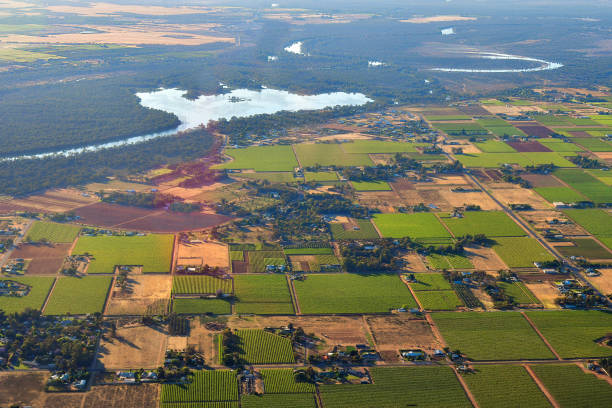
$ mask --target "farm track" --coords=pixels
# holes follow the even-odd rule
[[[558,403],[539,378],[538,378],[529,365],[523,365],[528,373],[531,377],[538,387],[546,397],[554,408],[560,408],[560,405]]]
[[[179,244],[178,239],[179,241],[179,236],[178,234],[174,234],[173,248],[172,252],[171,267],[170,274],[173,275],[175,274],[176,266],[178,262],[178,252]]]
[[[539,329],[532,320],[528,317],[524,311],[521,311],[521,315],[525,318],[532,328],[538,335],[541,339],[555,356],[558,360],[563,360],[546,338],[544,336]]]
[[[290,278],[289,275],[286,275],[287,283],[290,291],[292,302],[294,309],[296,315],[301,315],[301,312],[299,304],[298,299],[293,282]]]
[[[49,291],[41,309],[41,314],[44,313],[46,307],[48,303],[52,293],[55,287],[58,280],[57,276],[54,280],[52,285]]]
[[[474,396],[471,391],[468,387],[463,378],[461,374],[458,373],[456,369],[452,369],[457,378],[466,395],[472,404],[474,408],[480,408]]]

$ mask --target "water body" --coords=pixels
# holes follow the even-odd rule
[[[500,53],[478,52],[470,52],[467,54],[475,54],[477,58],[495,60],[502,60],[525,61],[538,63],[540,66],[528,68],[504,69],[488,69],[466,68],[431,68],[430,71],[451,72],[478,73],[508,73],[533,72],[557,69],[563,67],[563,64],[555,62],[550,62],[545,60],[534,58]]]
[[[55,151],[31,155],[23,155],[2,159],[2,161],[9,160],[39,158],[43,158],[51,156],[67,156],[109,148],[144,142],[150,140],[175,134],[221,118],[246,117],[258,114],[271,114],[281,111],[316,110],[336,106],[358,106],[373,101],[363,94],[339,92],[311,95],[300,95],[278,90],[265,88],[259,91],[254,91],[246,89],[237,89],[225,94],[217,95],[204,95],[195,100],[185,99],[185,91],[177,89],[162,89],[151,92],[136,93],[142,106],[175,114],[179,119],[181,123],[177,128],[161,132],[127,138],[122,140],[76,148]]]

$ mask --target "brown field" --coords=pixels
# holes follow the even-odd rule
[[[600,269],[596,269],[602,274],[597,277],[586,277],[587,280],[601,291],[605,295],[612,294],[612,268],[604,268]]]
[[[544,110],[537,106],[524,106],[502,105],[483,105],[483,107],[491,113],[495,115],[502,113],[512,116],[518,115],[523,112],[534,111],[538,111],[543,112]]]
[[[298,25],[317,24],[346,24],[358,20],[370,18],[373,15],[367,14],[339,14],[330,16],[326,14],[312,13],[303,13],[297,14],[283,13],[275,12],[279,9],[270,9],[266,11],[274,11],[274,13],[267,13],[263,15],[264,18],[284,21],[290,24]]]
[[[316,138],[319,140],[366,140],[371,139],[371,137],[367,135],[359,133],[352,132],[350,133],[339,134],[333,135],[328,135]]]
[[[486,310],[494,308],[494,303],[489,295],[481,288],[477,288],[479,289],[472,289],[473,294],[478,298],[484,307],[485,311]]]
[[[227,245],[213,242],[191,243],[181,241],[178,246],[178,258],[177,265],[204,265],[206,264],[212,267],[217,267],[227,269],[229,268],[229,255]]]
[[[608,88],[602,87],[599,91],[582,88],[574,88],[552,87],[547,87],[542,89],[534,89],[534,91],[539,92],[550,90],[555,90],[559,92],[566,93],[573,95],[578,95],[576,94],[599,96],[599,97],[604,96],[609,96]]]
[[[421,257],[417,254],[407,254],[402,257],[402,259],[405,263],[405,269],[414,272],[426,272],[427,268]]]
[[[539,195],[531,190],[514,186],[516,188],[502,189],[492,189],[491,192],[500,202],[509,206],[511,204],[529,204],[535,209],[541,209],[546,210],[551,208],[551,205]]]
[[[471,204],[479,205],[484,210],[500,210],[499,206],[484,192],[454,192],[449,189],[442,189],[438,191],[445,201],[452,207],[458,207]]]
[[[47,372],[0,372],[0,404],[3,406],[12,406],[13,404],[21,406],[26,405],[41,407],[45,406],[44,402],[45,398],[44,386],[49,375]]]
[[[456,145],[445,145],[441,146],[441,147],[443,151],[449,154],[453,154],[453,149],[456,148],[461,148],[464,154],[477,154],[482,153],[480,149],[479,149],[474,145],[465,141],[465,143],[466,144]],[[458,140],[459,143],[460,142],[464,142],[463,140]]]
[[[388,212],[393,211],[393,207],[409,204],[397,194],[393,191],[378,191],[374,192],[363,192],[357,193],[357,198],[360,203],[370,207],[377,208],[383,212]],[[418,202],[423,202],[422,200]]]
[[[110,385],[96,386],[92,387],[90,391],[86,393],[83,407],[108,408],[156,407],[158,404],[160,384],[141,384],[139,385]]]
[[[180,6],[174,7],[152,6],[128,5],[115,4],[101,2],[97,3],[90,3],[85,6],[77,6],[65,5],[47,6],[46,9],[52,12],[59,13],[67,13],[90,17],[97,17],[116,16],[120,14],[133,14],[144,15],[165,16],[176,15],[211,13],[212,9],[208,8],[201,8]]]
[[[467,115],[476,116],[486,116],[490,115],[490,112],[485,109],[480,105],[474,104],[470,104],[472,105],[462,106],[458,108],[459,110]]]
[[[555,132],[546,127],[539,125],[525,125],[515,124],[515,126],[521,130],[529,136],[542,137],[547,137]],[[548,149],[546,150],[524,150],[527,151],[551,151]],[[540,144],[536,142],[532,143]],[[541,147],[545,148],[544,146]]]
[[[186,345],[193,346],[195,350],[204,354],[208,362],[218,361],[218,351],[214,344],[214,336],[220,332],[208,330],[198,319],[192,319],[190,322],[190,330]]]
[[[81,408],[85,395],[81,393],[48,393],[44,405],[45,408]]]
[[[531,141],[527,142],[505,142],[519,152],[550,152],[553,151],[536,141]]]
[[[107,315],[145,315],[150,308],[158,308],[163,307],[164,300],[166,305],[170,298],[172,283],[172,277],[168,275],[133,275],[129,274],[127,279],[128,285],[125,291],[113,286],[105,313]]]
[[[187,214],[167,212],[162,210],[152,210],[140,208],[123,206],[105,203],[96,203],[88,206],[79,208],[75,210],[76,214],[81,217],[81,223],[104,227],[141,230],[153,232],[175,232],[202,229],[223,223],[231,218],[222,215],[201,213],[195,213]]]
[[[151,369],[159,367],[163,362],[165,355],[167,340],[167,333],[158,328],[138,324],[117,328],[117,338],[111,338],[108,331],[100,344],[100,351],[98,356],[97,367],[109,370],[133,368],[140,368]]]
[[[571,135],[576,137],[577,138],[592,138],[592,135],[584,131],[573,131],[569,132]],[[578,143],[580,142],[578,141],[577,141]]]
[[[22,244],[10,254],[14,258],[21,258],[30,260],[26,274],[29,275],[55,275],[61,267],[70,249],[72,244]]]
[[[594,152],[595,155],[601,159],[608,161],[612,160],[612,152]]]
[[[423,319],[416,319],[410,315],[402,314],[388,316],[369,316],[365,318],[371,330],[378,351],[395,351],[399,358],[398,350],[403,349],[417,348],[431,353],[436,349],[443,349],[443,344],[435,338],[428,322]]]
[[[92,183],[85,185],[85,189],[90,192],[94,193],[102,191],[114,191],[129,190],[133,190],[137,192],[141,192],[150,191],[154,186],[147,184],[138,183],[132,182],[128,182],[116,179],[112,179],[107,182]]]
[[[11,204],[17,207],[23,208],[38,212],[67,212],[83,206],[92,204],[98,201],[97,197],[89,195],[89,197],[83,196],[83,192],[73,189],[57,189],[48,191],[41,195],[36,195],[21,199],[14,199],[6,203]]]
[[[423,17],[415,17],[410,19],[400,20],[400,22],[418,24],[422,24],[436,22],[442,22],[465,21],[469,21],[478,19],[473,17],[467,17],[456,15],[437,15],[439,16]]]
[[[310,271],[310,263],[317,263],[316,256],[310,255],[289,255],[289,259],[294,268],[298,265],[302,271],[306,272]]]
[[[564,235],[573,236],[589,235],[587,232],[576,224],[556,224],[552,225],[547,222],[556,219],[560,221],[569,219],[561,212],[553,210],[546,210],[544,211],[522,211],[517,213],[533,227],[540,230],[543,229],[554,228]]]
[[[531,183],[533,187],[560,187],[565,186],[559,180],[554,177],[550,175],[532,174],[525,174],[520,176]]]
[[[506,264],[499,257],[492,248],[482,247],[466,247],[465,250],[466,254],[472,262],[476,270],[495,271],[502,269],[507,269]]]
[[[549,282],[525,282],[527,288],[531,290],[536,297],[541,301],[545,308],[550,309],[559,309],[559,306],[555,304],[554,300],[560,296],[559,291]]]

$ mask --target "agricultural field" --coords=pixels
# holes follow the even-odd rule
[[[164,314],[168,312],[168,305],[170,300],[172,287],[172,278],[170,275],[150,274],[145,275],[141,274],[132,274],[127,277],[125,286],[120,286],[114,285],[111,289],[105,314],[110,315],[134,315],[138,314],[151,315]]]
[[[306,182],[328,182],[335,181],[339,180],[337,173],[333,171],[324,171],[314,172],[304,171],[304,177]]]
[[[524,283],[520,282],[498,282],[497,284],[500,288],[504,290],[504,293],[511,297],[514,302],[518,304],[542,304],[533,293],[526,287]]]
[[[578,408],[605,408],[609,407],[612,400],[612,386],[607,382],[590,373],[585,373],[578,365],[533,365],[532,368],[535,374],[541,381],[561,407]]]
[[[392,189],[388,182],[382,181],[351,181],[351,185],[352,185],[356,192],[371,191],[391,191]]]
[[[356,140],[350,143],[345,143],[341,145],[343,150],[347,153],[354,154],[366,154],[399,153],[412,153],[417,152],[416,146],[422,146],[422,144],[398,142],[371,140]]]
[[[294,408],[316,408],[317,406],[314,394],[266,394],[262,395],[244,395],[241,400],[241,408],[285,408],[289,407]]]
[[[303,180],[300,178],[295,178],[293,173],[288,171],[284,172],[264,172],[246,173],[232,174],[233,177],[238,178],[242,178],[258,180],[263,180],[267,181],[271,183],[290,183]]]
[[[424,310],[437,311],[445,311],[454,310],[459,307],[463,306],[463,302],[458,297],[454,290],[439,290],[435,291],[420,291],[416,293],[416,295]]]
[[[367,154],[361,153],[346,153],[340,144],[313,144],[301,143],[293,146],[294,150],[302,167],[313,167],[317,165],[326,166],[334,165],[339,166],[371,166],[374,164]]]
[[[295,362],[292,343],[290,338],[283,337],[263,330],[253,329],[243,329],[235,331],[240,339],[240,358],[248,364],[289,364]]]
[[[474,143],[477,148],[483,152],[488,153],[514,153],[517,151],[507,144],[501,141],[493,140],[485,140],[487,141]]]
[[[222,315],[227,314],[231,314],[231,305],[228,301],[220,299],[178,298],[174,298],[172,304],[172,311],[178,314],[218,314]]]
[[[612,189],[607,185],[598,179],[587,173],[582,170],[576,169],[560,169],[555,171],[554,175],[574,189],[581,193],[596,204],[603,203],[608,203],[612,202]]]
[[[36,221],[32,225],[28,231],[24,241],[36,242],[45,241],[53,243],[72,243],[78,235],[81,228],[79,226],[68,224],[63,224],[50,222]]]
[[[12,277],[8,278],[0,278],[0,283],[8,279],[9,280],[18,282],[29,286],[30,288],[29,293],[25,296],[21,297],[13,296],[0,295],[0,310],[7,314],[25,311],[27,309],[40,310],[42,307],[50,291],[55,279],[54,277]]]
[[[573,143],[564,141],[559,139],[539,139],[538,142],[545,146],[549,149],[555,152],[579,152],[584,150]]]
[[[307,275],[304,281],[293,281],[302,313],[306,314],[363,313],[387,313],[391,310],[405,306],[409,308],[416,308],[416,302],[403,282],[395,275],[322,274],[318,275]]]
[[[235,371],[227,370],[215,370],[213,371],[194,371],[187,384],[163,384],[161,392],[161,403],[186,403],[209,402],[222,402],[239,401],[238,383]]]
[[[320,386],[321,399],[325,408],[343,408],[347,407],[362,408],[395,408],[401,406],[436,407],[456,408],[463,407],[471,407],[471,405],[451,368],[446,366],[434,367],[424,367],[388,368],[370,368],[373,384],[348,385],[324,385]]]
[[[380,238],[370,219],[354,219],[353,222],[357,225],[338,223],[330,223],[329,225],[332,236],[337,241],[345,240],[368,239],[373,239]]]
[[[306,382],[296,382],[292,369],[262,369],[261,372],[263,378],[265,391],[266,394],[281,394],[304,393],[311,393],[315,392],[315,388],[314,384]]]
[[[440,273],[418,273],[414,274],[416,281],[415,283],[410,283],[411,288],[415,291],[447,290],[452,290],[451,286],[447,279]]]
[[[217,168],[226,169],[252,169],[258,172],[292,172],[298,164],[291,146],[283,145],[278,145],[274,146],[257,146],[240,149],[226,149],[224,153],[232,158],[232,160],[217,166]],[[267,160],[261,160],[264,156]]]
[[[612,216],[600,209],[568,209],[563,211],[563,213],[590,233],[596,236],[612,236]]]
[[[568,203],[573,203],[583,201],[587,201],[587,198],[578,192],[568,187],[537,187],[533,189],[545,199],[551,203],[558,202]]]
[[[248,251],[249,267],[249,273],[265,273],[267,265],[285,265],[286,263],[285,256],[283,251],[273,251],[264,250],[260,251]]]
[[[464,166],[472,168],[497,168],[506,164],[515,164],[521,167],[525,167],[530,165],[545,164],[554,164],[559,167],[575,167],[575,165],[557,153],[553,152],[544,152],[528,153],[493,153],[471,154],[460,154],[456,155],[456,159],[460,161]]]
[[[63,277],[59,278],[43,311],[45,315],[60,315],[71,314],[75,315],[88,314],[92,314],[96,312],[102,312],[108,293],[111,281],[111,277],[96,276],[86,276],[81,278],[69,277]]]
[[[608,251],[593,239],[589,238],[575,238],[571,242],[575,245],[571,246],[558,246],[557,249],[560,253],[567,257],[574,256],[581,256],[587,259],[612,259],[612,253]]]
[[[467,312],[463,313],[449,312],[438,312],[431,315],[447,343],[453,350],[458,349],[468,357],[477,360],[510,360],[533,359],[552,359],[554,356],[523,316],[517,312]]]
[[[236,312],[240,314],[293,314],[294,312],[288,285],[285,275],[269,275],[238,275],[234,276],[235,282]]]
[[[520,227],[507,215],[503,212],[499,211],[466,211],[462,218],[452,217],[447,214],[439,218],[448,227],[455,237],[480,234],[484,234],[488,237],[509,237],[526,236],[525,231]]]
[[[411,214],[396,213],[376,214],[373,220],[384,238],[396,238],[409,237],[413,239],[438,239],[447,240],[451,238],[449,233],[438,220],[435,215],[428,213],[415,213]]]
[[[179,275],[173,277],[172,292],[174,294],[186,294],[190,295],[195,294],[216,294],[220,292],[225,294],[229,294],[233,293],[233,288],[232,279],[223,279],[211,276],[203,275]]]
[[[612,314],[601,311],[527,311],[527,315],[535,324],[552,346],[562,358],[583,358],[607,356],[611,353],[608,347],[598,344],[597,340],[609,334],[612,323]]]
[[[534,267],[534,262],[540,262],[551,261],[556,258],[551,254],[534,239],[529,237],[498,237],[493,247],[495,251],[506,264],[509,268],[519,268]]]
[[[521,366],[497,365],[481,365],[474,368],[475,372],[464,374],[463,378],[478,403],[479,407],[486,408],[512,408],[514,407],[547,408],[551,406],[548,400],[531,377],[525,368]],[[512,383],[511,387],[507,386]]]
[[[283,250],[286,255],[333,255],[333,251],[331,247],[311,248],[300,247],[302,248],[287,248]]]
[[[102,273],[113,273],[117,265],[140,265],[144,273],[153,272],[170,272],[174,237],[170,235],[149,234],[144,236],[84,236],[80,237],[74,249],[72,254],[91,254],[92,256],[87,272],[91,274]]]

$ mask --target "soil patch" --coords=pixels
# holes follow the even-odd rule
[[[365,318],[370,327],[378,350],[393,350],[397,352],[401,349],[420,349],[432,354],[434,350],[443,348],[443,346],[435,337],[428,322],[423,319],[417,319],[408,315],[394,315],[390,316],[370,316]]]
[[[208,265],[212,267],[218,267],[226,270],[229,269],[229,258],[227,245],[213,242],[204,242],[180,241],[178,247],[178,258],[177,265],[181,265],[185,266],[190,265]]]
[[[531,141],[527,142],[505,142],[519,152],[551,152],[552,150],[546,147],[540,143],[536,141]]]
[[[492,193],[500,202],[509,206],[511,204],[528,204],[535,209],[542,209],[546,210],[551,208],[550,204],[536,193],[531,190],[523,188],[510,188],[508,189],[491,189]]]
[[[504,262],[502,261],[492,248],[482,247],[470,247],[465,249],[466,254],[472,262],[476,270],[495,271],[502,269],[508,269]]]
[[[86,394],[83,407],[109,408],[153,407],[158,406],[158,400],[160,384],[140,384],[138,385],[126,385],[96,386],[92,387],[91,391]]]
[[[48,213],[49,212],[66,212],[82,206],[89,205],[98,201],[96,197],[82,192],[78,190],[70,189],[56,189],[48,191],[41,195],[36,195],[20,199],[13,199],[6,203],[22,209],[28,209],[32,211]]]
[[[110,315],[144,315],[150,312],[153,314],[161,314],[166,311],[171,292],[172,282],[172,277],[169,275],[128,275],[126,288],[122,289],[114,286],[111,293],[105,314]]]
[[[602,275],[595,277],[587,277],[586,279],[590,282],[596,287],[605,295],[612,294],[612,269],[607,268],[605,269],[597,269]]]
[[[563,187],[564,185],[557,179],[550,175],[532,174],[525,174],[520,177],[530,182],[533,187]]]
[[[540,125],[517,125],[515,126],[521,130],[529,136],[538,137],[544,138],[549,136],[554,133],[551,129]],[[550,151],[549,149],[544,151]]]
[[[560,294],[557,289],[553,286],[551,282],[525,282],[527,288],[531,290],[536,297],[541,301],[545,308],[559,309],[559,306],[555,304],[554,300],[560,296]]]
[[[12,258],[21,258],[30,260],[26,274],[29,275],[55,275],[61,267],[70,250],[71,244],[21,244],[12,254]]]
[[[3,406],[11,406],[11,405],[43,407],[45,398],[44,385],[49,375],[47,372],[5,372],[0,374],[0,404]]]
[[[167,341],[167,336],[166,332],[157,327],[153,327],[140,325],[133,325],[129,326],[121,327],[116,330],[116,338],[111,338],[109,332],[106,333],[105,338],[101,341],[97,364],[101,368],[108,370],[123,369],[138,367],[138,368],[153,369],[162,365],[164,360]]]

